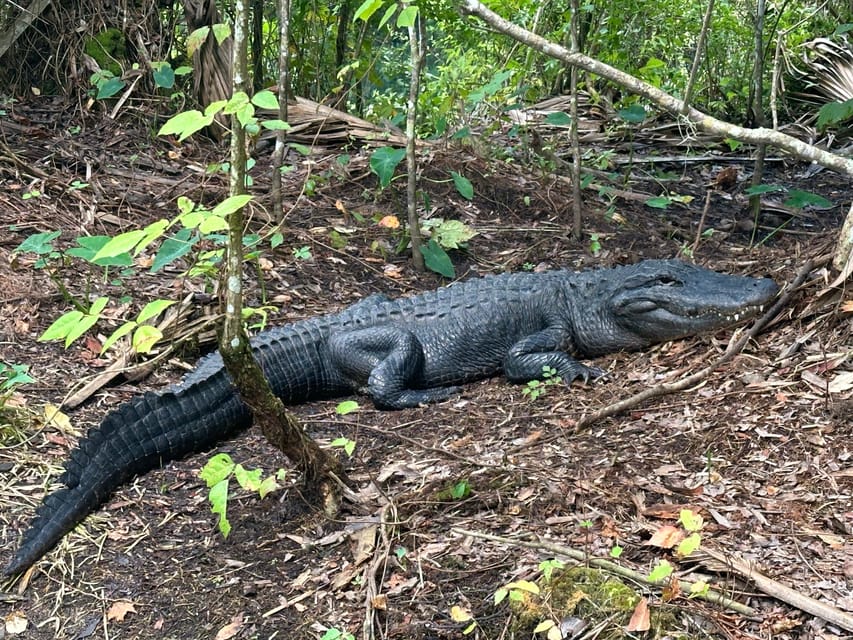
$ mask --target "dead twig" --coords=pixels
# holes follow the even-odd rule
[[[457,528],[452,528],[453,532],[461,535],[488,540],[512,546],[534,549],[544,551],[568,558],[645,585],[654,586],[665,586],[669,584],[669,579],[657,582],[649,581],[647,576],[628,568],[601,558],[592,558],[585,552],[553,543],[536,540],[522,540]],[[755,616],[756,612],[753,608],[728,598],[720,593],[709,589],[706,593],[696,593],[692,596],[713,603],[746,616]],[[691,593],[692,583],[679,579],[678,583],[682,593]]]
[[[753,583],[762,592],[776,599],[853,633],[853,616],[838,609],[828,604],[814,599],[772,579],[757,571],[753,564],[731,554],[723,553],[706,548],[703,544],[701,551],[715,560],[723,564],[730,570]]]
[[[646,389],[641,392],[602,408],[590,414],[582,416],[575,427],[575,432],[584,429],[604,418],[620,414],[639,405],[647,400],[682,391],[696,384],[706,378],[715,370],[731,360],[743,349],[747,342],[756,337],[765,326],[769,322],[786,306],[792,294],[801,285],[813,268],[813,260],[807,260],[800,269],[792,282],[769,310],[754,323],[751,329],[734,342],[730,343],[724,354],[709,365],[696,373],[671,383],[665,383]]]

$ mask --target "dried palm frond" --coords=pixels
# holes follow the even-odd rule
[[[791,66],[792,75],[802,84],[802,89],[788,94],[802,101],[820,104],[831,102],[844,102],[853,98],[853,49],[845,38],[840,38],[836,41],[825,38],[818,38],[804,44],[802,66]]]

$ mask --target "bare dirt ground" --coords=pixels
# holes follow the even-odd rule
[[[460,278],[534,266],[584,268],[680,255],[687,246],[696,262],[727,272],[770,276],[784,286],[809,258],[816,266],[779,317],[733,361],[687,391],[658,399],[577,432],[577,419],[631,394],[698,370],[724,351],[732,330],[598,360],[613,375],[593,385],[554,386],[534,401],[501,378],[467,386],[459,398],[428,407],[394,412],[375,411],[362,397],[360,411],[339,417],[334,402],[313,402],[293,409],[322,444],[344,435],[358,444],[346,467],[362,500],[344,504],[339,520],[329,521],[301,498],[299,479],[291,472],[282,489],[263,500],[238,490],[229,510],[234,529],[227,541],[219,537],[198,472],[209,454],[197,455],[134,479],[70,534],[26,576],[4,581],[0,601],[7,637],[24,628],[22,638],[320,638],[328,627],[374,638],[461,638],[468,624],[452,619],[451,610],[469,612],[478,625],[469,638],[530,638],[532,629],[519,629],[507,603],[494,604],[494,592],[511,581],[540,579],[539,563],[555,554],[536,543],[551,542],[606,559],[614,545],[624,548],[619,563],[645,574],[662,558],[754,610],[748,615],[668,590],[678,615],[669,637],[788,638],[850,638],[849,631],[766,594],[723,564],[701,553],[686,561],[647,541],[687,507],[703,516],[702,548],[744,561],[778,582],[849,615],[853,613],[853,433],[849,416],[853,339],[845,294],[819,297],[831,278],[825,260],[853,191],[845,179],[792,162],[772,161],[767,181],[820,193],[837,205],[824,211],[790,211],[769,201],[756,229],[742,196],[750,165],[737,155],[713,149],[716,159],[698,163],[636,164],[624,192],[693,195],[695,200],[659,211],[632,199],[616,199],[616,217],[607,216],[608,195],[585,191],[583,242],[569,236],[570,192],[565,184],[521,170],[516,164],[482,161],[466,148],[437,146],[423,154],[431,214],[462,220],[479,232],[465,250],[451,253]],[[69,306],[45,270],[33,269],[33,257],[11,253],[32,233],[61,229],[60,247],[87,233],[112,235],[175,214],[179,194],[213,203],[224,194],[224,179],[202,171],[223,153],[204,141],[177,146],[152,138],[150,121],[117,123],[101,116],[71,116],[46,98],[4,116],[0,202],[0,362],[29,364],[34,381],[9,400],[27,411],[3,414],[0,424],[0,565],[9,561],[22,533],[80,434],[129,396],[176,381],[198,355],[185,349],[142,380],[120,379],[69,414],[70,424],[44,423],[45,404],[59,405],[73,386],[103,371],[111,356],[98,357],[98,340],[155,296],[176,299],[195,292],[196,316],[216,312],[213,282],[183,278],[180,267],[117,281],[75,260],[55,272],[72,296],[110,295],[114,320],[69,348],[35,340]],[[296,170],[287,175],[285,242],[274,250],[265,245],[260,268],[245,271],[249,306],[274,305],[269,321],[278,324],[338,309],[371,293],[403,295],[443,285],[438,275],[415,273],[406,256],[394,255],[395,233],[374,223],[381,215],[404,215],[403,187],[380,193],[363,154],[353,148],[345,165],[337,153],[293,158]],[[214,449],[267,472],[292,466],[257,433],[252,430]],[[259,197],[251,230],[268,232],[266,160],[260,157],[253,192]],[[685,154],[683,148],[637,137],[640,156]],[[476,197],[469,203],[454,190],[450,170],[462,172],[474,182]],[[702,229],[715,229],[711,236],[697,235],[707,185],[720,183]],[[628,582],[657,609],[662,591]],[[527,547],[478,537],[470,532],[529,542]],[[471,492],[455,499],[448,490],[464,480]],[[733,181],[717,181],[727,167],[737,168]],[[590,253],[590,234],[596,234],[602,251]],[[628,622],[620,618],[605,626],[608,633]],[[311,250],[308,260],[293,255],[303,245]],[[302,191],[310,171],[315,189]],[[346,246],[330,240],[334,228]]]

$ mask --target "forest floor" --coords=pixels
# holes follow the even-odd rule
[[[632,143],[614,135],[589,148],[621,170],[621,198],[588,188],[584,193],[582,241],[570,236],[571,190],[563,180],[521,169],[526,140],[508,137],[506,127],[473,145],[508,155],[488,162],[469,145],[436,143],[421,153],[430,216],[461,220],[478,232],[465,249],[450,252],[459,278],[541,267],[589,268],[681,256],[724,272],[769,276],[785,287],[810,258],[815,266],[778,317],[733,360],[690,389],[649,401],[578,431],[578,419],[637,392],[699,370],[724,352],[733,330],[597,359],[611,376],[591,385],[550,386],[535,400],[501,378],[468,385],[459,397],[429,407],[380,412],[361,397],[359,411],[340,416],[335,401],[311,402],[292,409],[321,444],[344,436],[357,444],[345,466],[359,497],[331,521],[302,499],[298,474],[289,472],[281,489],[264,499],[237,489],[228,510],[234,530],[226,540],[218,534],[198,472],[211,453],[192,456],[136,478],[75,529],[27,575],[3,582],[0,601],[7,637],[39,638],[321,638],[328,627],[375,639],[462,638],[468,613],[478,625],[467,638],[531,638],[534,624],[552,617],[566,626],[589,625],[574,637],[611,637],[628,622],[634,605],[601,623],[581,607],[570,617],[561,606],[590,596],[582,583],[528,616],[525,628],[507,601],[495,604],[495,591],[516,580],[545,582],[540,563],[556,556],[550,542],[604,559],[621,547],[617,563],[645,575],[662,559],[752,610],[748,614],[681,593],[625,581],[659,613],[670,638],[850,638],[849,631],[774,597],[736,571],[737,559],[802,595],[853,615],[853,429],[850,418],[853,371],[850,305],[843,291],[826,291],[833,277],[826,262],[853,191],[848,179],[799,163],[771,157],[765,182],[818,193],[834,204],[821,210],[786,208],[783,193],[769,193],[756,226],[747,208],[748,153],[706,143],[690,150],[681,137],[635,134]],[[69,347],[36,339],[69,306],[46,269],[34,268],[34,256],[13,252],[31,234],[62,229],[57,247],[70,247],[79,235],[117,234],[175,214],[178,195],[213,204],[225,194],[226,178],[204,170],[225,157],[221,147],[202,141],[175,145],[153,136],[150,122],[65,112],[63,104],[46,99],[19,105],[4,116],[0,203],[0,362],[29,365],[34,382],[16,390],[0,422],[0,565],[5,565],[79,435],[130,396],[177,381],[199,353],[177,352],[142,379],[119,378],[57,422],[43,417],[75,387],[104,371],[113,356],[99,356],[100,340],[151,299],[193,297],[194,316],[217,313],[216,280],[183,277],[183,265],[121,277],[78,260],[56,263],[55,277],[76,298],[110,295],[109,320]],[[291,156],[294,170],[285,176],[283,244],[274,249],[264,242],[259,266],[246,269],[247,305],[273,305],[268,322],[275,325],[334,311],[373,293],[406,295],[446,284],[437,274],[415,272],[407,255],[395,254],[400,232],[375,223],[386,214],[405,218],[404,180],[381,192],[361,150]],[[252,429],[217,447],[245,466],[270,473],[293,466]],[[703,516],[700,551],[685,560],[653,542],[685,509]],[[268,157],[254,168],[252,232],[269,233]],[[468,201],[454,189],[451,170],[469,177],[476,195]],[[664,210],[644,205],[646,197],[668,194],[688,197]],[[712,203],[699,229],[708,187]]]

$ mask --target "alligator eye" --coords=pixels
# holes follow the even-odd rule
[[[665,286],[681,286],[682,283],[678,280],[674,278],[667,276],[661,276],[656,279],[656,283]]]

